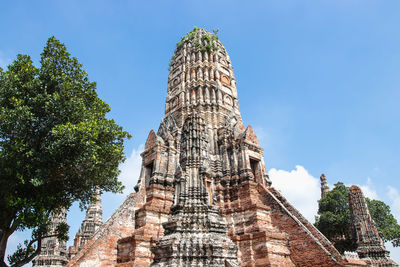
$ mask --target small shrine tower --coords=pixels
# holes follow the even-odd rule
[[[33,260],[33,266],[48,267],[54,267],[65,266],[68,262],[66,245],[66,241],[59,241],[57,237],[53,236],[54,237],[50,237],[44,238],[41,242],[41,251],[39,255]],[[53,215],[50,220],[50,225],[48,234],[51,235],[56,233],[57,226],[61,223],[66,223],[66,210],[62,209],[59,213]]]
[[[93,236],[99,227],[103,224],[102,217],[102,211],[101,194],[99,190],[96,190],[95,196],[93,201],[89,205],[86,214],[85,218],[82,223],[80,228],[76,234],[74,240],[73,246],[69,247],[69,258],[74,257],[85,245]]]
[[[397,267],[397,264],[389,258],[389,252],[385,248],[382,240],[379,235],[376,225],[369,212],[368,207],[361,189],[358,186],[354,185],[350,187],[349,196],[349,203],[351,212],[351,216],[354,234],[357,245],[356,251],[360,258],[369,264],[369,266],[390,267]]]

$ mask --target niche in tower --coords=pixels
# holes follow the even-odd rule
[[[145,185],[147,188],[150,184],[150,180],[153,174],[154,162],[153,160],[152,162],[146,165],[145,168]]]
[[[212,178],[207,176],[204,176],[204,185],[206,188],[208,195],[209,204],[213,204],[213,193]]]
[[[261,180],[260,163],[260,161],[254,158],[251,158],[250,156],[250,165],[252,173],[256,182],[260,182]]]

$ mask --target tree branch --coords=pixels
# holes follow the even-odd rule
[[[26,248],[25,257],[24,259],[12,265],[11,267],[19,267],[24,265],[28,263],[34,259],[41,251],[41,247],[42,239],[52,237],[57,237],[57,234],[53,234],[49,235],[45,235],[37,238],[32,239],[28,244]],[[29,255],[29,249],[36,241],[37,243],[37,247],[34,253],[33,253]]]
[[[10,266],[11,267],[20,267],[28,263],[34,259],[41,251],[41,247],[42,241],[44,238],[55,237],[57,237],[57,234],[53,234],[49,235],[45,235],[31,240],[26,247],[25,258],[22,260]],[[29,249],[36,241],[37,243],[37,247],[35,251],[31,254],[29,254]]]
[[[31,261],[40,253],[41,249],[41,237],[38,241],[37,239],[38,245],[34,253],[33,253],[28,257],[10,266],[11,267],[20,267],[30,262]],[[28,248],[36,241],[31,240],[31,241],[27,247]],[[26,257],[28,253],[28,250],[27,248]]]

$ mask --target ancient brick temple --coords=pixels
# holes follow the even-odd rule
[[[135,190],[103,225],[95,232],[93,238],[69,261],[68,266],[241,266],[368,266],[364,260],[343,257],[323,235],[294,208],[272,185],[267,173],[263,157],[263,151],[251,126],[245,127],[240,113],[235,79],[230,59],[224,47],[214,35],[202,29],[196,28],[180,41],[171,60],[164,117],[157,132],[150,130],[142,157],[141,175]]]

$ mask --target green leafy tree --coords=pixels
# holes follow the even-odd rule
[[[16,60],[4,72],[0,67],[0,266],[7,266],[5,262],[5,254],[8,238],[17,230],[32,229],[32,239],[26,241],[24,246],[20,246],[14,255],[9,256],[11,266],[21,266],[32,260],[40,251],[41,240],[47,234],[50,215],[59,212],[61,208],[68,209],[74,201],[78,201],[82,208],[88,204],[97,188],[102,191],[119,192],[124,188],[117,178],[119,173],[118,165],[124,161],[123,144],[130,135],[112,120],[106,118],[106,114],[110,111],[110,107],[97,96],[95,83],[89,81],[88,76],[77,59],[70,56],[64,45],[51,36],[41,56],[40,69],[34,66],[28,55],[18,55]],[[60,239],[66,239],[67,225],[61,225],[56,234]]]
[[[336,248],[342,253],[346,250],[352,250],[355,245],[352,239],[352,234],[350,226],[351,219],[348,198],[349,190],[343,183],[338,182],[332,190],[327,193],[319,202],[319,208],[318,213],[319,215],[316,219],[315,226],[331,241],[332,241]]]
[[[366,198],[367,205],[370,213],[376,224],[379,233],[383,241],[386,242],[390,241],[394,247],[400,247],[400,226],[394,217],[391,213],[390,207],[382,201]]]
[[[317,216],[315,226],[332,242],[339,252],[350,251],[356,249],[356,242],[354,239],[352,229],[349,202],[349,190],[343,183],[338,182],[331,191],[319,200],[319,208],[318,212],[319,216]],[[383,202],[366,198],[367,204],[372,218],[376,223],[378,231],[382,239],[386,242],[391,241],[394,246],[400,246],[400,226],[390,211],[390,207]]]

